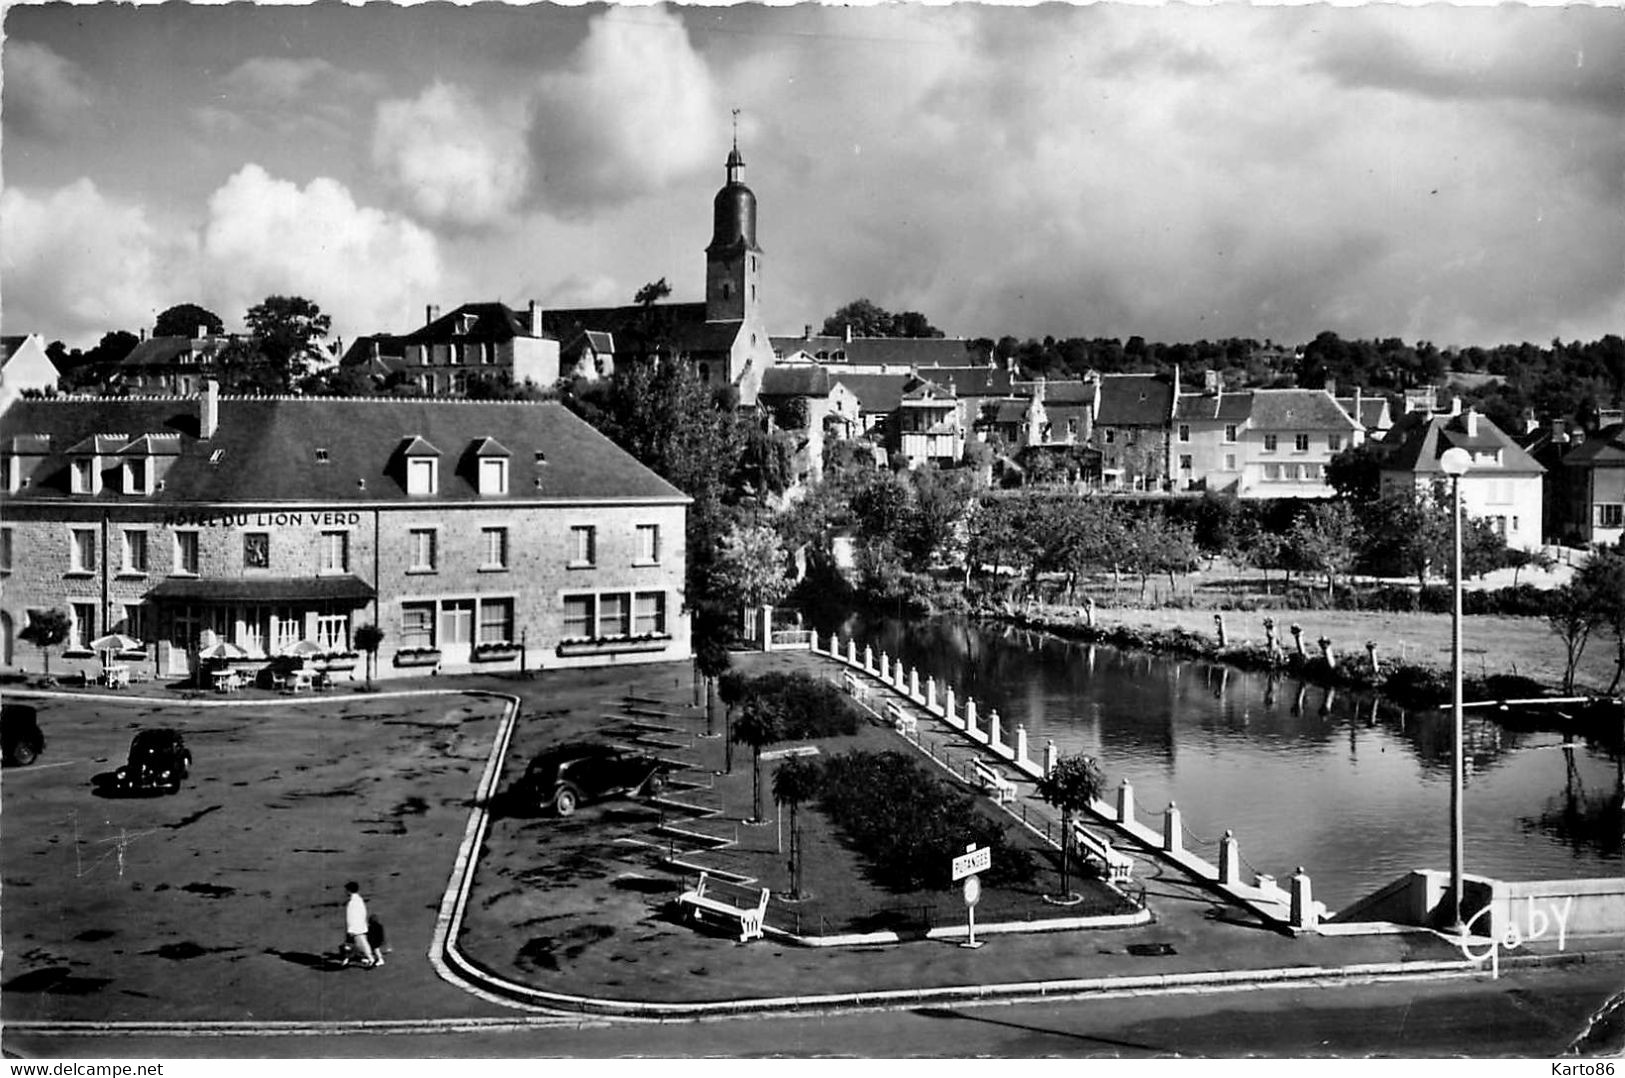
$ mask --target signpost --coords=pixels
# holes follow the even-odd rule
[[[966,854],[953,858],[951,865],[953,882],[964,878],[963,893],[967,910],[968,938],[961,946],[970,949],[979,948],[983,944],[975,939],[975,926],[974,909],[980,898],[981,888],[978,874],[991,868],[991,850],[987,847],[978,848],[972,843],[967,845]]]

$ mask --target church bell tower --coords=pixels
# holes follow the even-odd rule
[[[713,237],[707,248],[706,301],[706,321],[756,321],[761,252],[756,240],[757,199],[741,178],[744,162],[737,146],[737,115],[733,146],[726,163],[726,183],[715,196]]]

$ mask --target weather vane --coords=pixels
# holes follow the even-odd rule
[[[733,125],[733,145],[737,151],[738,133],[738,121],[740,113],[740,109],[736,107],[732,109]]]

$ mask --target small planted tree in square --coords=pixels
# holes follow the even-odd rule
[[[1052,769],[1036,783],[1036,791],[1043,800],[1062,812],[1061,900],[1070,902],[1075,896],[1071,890],[1068,869],[1073,830],[1076,819],[1103,793],[1105,786],[1104,776],[1096,760],[1087,755],[1070,755],[1059,758]]]
[[[733,726],[732,735],[735,740],[751,746],[753,753],[753,822],[760,822],[763,818],[761,792],[761,750],[783,739],[785,720],[783,701],[773,696],[752,696],[745,701],[740,718]]]
[[[67,611],[57,608],[30,611],[28,624],[19,632],[19,638],[38,647],[41,651],[45,677],[50,678],[50,649],[64,642],[70,634],[72,621]]]

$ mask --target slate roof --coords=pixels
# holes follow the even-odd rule
[[[960,397],[1004,397],[1013,393],[1010,373],[1006,370],[990,367],[934,367],[919,367],[915,373],[922,378],[944,387],[951,386]]]
[[[519,337],[530,337],[529,312],[518,312],[499,302],[480,302],[461,305],[452,311],[401,337],[402,341],[412,343],[445,343],[466,341],[481,342],[504,342]],[[473,315],[473,320],[465,332],[462,328],[467,315]]]
[[[828,397],[832,383],[831,375],[824,367],[813,365],[775,365],[764,370],[758,396],[767,397]]]
[[[1257,389],[1252,392],[1252,403],[1249,419],[1250,428],[1258,430],[1354,430],[1360,427],[1328,392],[1322,389]]]
[[[1246,421],[1251,414],[1253,403],[1253,392],[1243,390],[1210,395],[1202,393],[1182,393],[1179,398],[1175,414],[1175,421],[1193,422],[1210,421],[1214,422],[1239,423]]]
[[[0,361],[10,358],[28,339],[26,335],[8,336],[0,336]]]
[[[1478,416],[1478,436],[1470,437],[1467,433],[1467,418],[1465,414],[1428,416],[1417,411],[1402,416],[1380,443],[1388,448],[1381,465],[1382,470],[1441,476],[1445,474],[1439,464],[1439,457],[1449,448],[1458,447],[1477,452],[1500,450],[1501,465],[1483,468],[1500,474],[1541,475],[1546,469],[1511,438],[1486,417]]]
[[[1145,374],[1106,374],[1100,376],[1099,408],[1096,417],[1097,427],[1164,427],[1168,424],[1173,402],[1173,388],[1171,380],[1164,376]]]
[[[149,338],[140,342],[117,364],[117,368],[128,369],[176,365],[181,356],[191,356],[194,352],[194,339],[186,336],[165,336]],[[201,361],[206,363],[232,341],[231,336],[215,335],[205,338],[199,338],[196,350]]]
[[[1561,463],[1565,466],[1590,467],[1625,467],[1625,424],[1616,424],[1604,428],[1587,437],[1586,441],[1568,451],[1562,458]]]
[[[1366,429],[1371,430],[1380,426],[1388,402],[1386,398],[1380,395],[1362,395],[1359,401],[1359,415],[1355,414],[1356,399],[1352,396],[1341,396],[1336,398],[1339,405]]]
[[[787,355],[800,349],[814,355],[821,350],[832,358],[820,362],[845,363],[853,366],[952,367],[987,366],[990,356],[985,349],[976,348],[971,341],[960,338],[879,338],[857,337],[848,342],[843,336],[820,335],[816,336],[770,336],[770,342],[776,352]],[[844,352],[844,360],[833,359],[835,352]]]
[[[211,441],[198,441],[198,398],[64,398],[16,401],[0,415],[0,423],[18,444],[37,432],[53,434],[45,461],[27,492],[28,500],[133,502],[134,495],[68,495],[66,448],[110,431],[180,434],[180,452],[165,475],[165,490],[139,500],[154,503],[438,503],[546,500],[687,502],[688,498],[557,402],[479,402],[417,399],[220,397],[219,427]],[[407,496],[401,448],[415,438],[442,450],[438,495]],[[491,438],[512,451],[508,495],[479,495],[474,453]]]
[[[870,413],[879,412],[890,413],[899,407],[905,385],[909,382],[911,376],[904,374],[866,374],[838,371],[831,374],[834,382],[845,385],[858,399],[861,411]]]
[[[1039,385],[1043,386],[1045,407],[1058,404],[1092,405],[1095,391],[1095,381],[1069,379],[1065,380],[1011,380],[1012,393],[1024,396],[1032,396]]]

